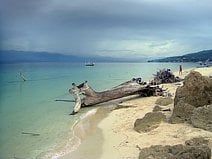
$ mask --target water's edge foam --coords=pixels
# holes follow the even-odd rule
[[[44,152],[40,154],[35,158],[38,159],[44,159],[48,158],[55,159],[59,159],[65,155],[72,152],[77,150],[81,143],[81,141],[80,137],[77,136],[75,130],[78,124],[84,120],[85,120],[91,116],[96,114],[96,113],[99,108],[95,108],[86,112],[79,116],[79,117],[74,123],[70,129],[71,133],[72,134],[68,134],[70,137],[65,145],[61,147],[56,150],[51,150],[47,152]]]

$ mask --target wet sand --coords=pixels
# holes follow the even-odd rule
[[[70,153],[62,157],[62,159],[95,159],[100,158],[100,157],[102,153],[103,137],[102,131],[98,126],[99,122],[109,114],[110,111],[112,110],[104,107],[102,108],[95,108],[89,111],[91,113],[84,117],[82,115],[80,122],[75,126],[74,131],[73,129],[75,135],[78,137],[81,142],[81,143],[77,149],[77,150]]]

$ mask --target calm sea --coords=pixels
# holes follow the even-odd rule
[[[98,63],[93,67],[85,67],[84,64],[76,63],[21,63],[17,64],[1,64],[0,67],[0,159],[9,159],[16,158],[20,159],[49,158],[54,155],[65,151],[74,148],[74,141],[72,137],[72,128],[75,122],[91,108],[82,109],[77,115],[73,116],[68,115],[72,110],[74,103],[68,102],[57,102],[54,100],[72,100],[73,98],[68,92],[72,82],[76,82],[78,84],[86,80],[88,81],[90,86],[99,91],[109,88],[131,79],[134,77],[142,77],[146,81],[152,79],[154,73],[160,69],[165,68],[169,68],[174,71],[178,70],[180,63],[170,63]],[[191,63],[183,63],[183,69],[195,67],[195,64]],[[20,71],[28,81],[23,82],[20,77]],[[33,133],[36,135],[26,134],[28,133]]]

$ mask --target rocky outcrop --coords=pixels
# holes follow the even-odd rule
[[[188,74],[185,78],[183,86],[178,88],[175,95],[174,104],[176,105],[179,101],[183,101],[183,102],[191,105],[195,107],[200,107],[206,105],[212,104],[212,80],[207,77],[202,76],[199,72],[192,71],[192,72]]]
[[[185,144],[189,146],[195,146],[208,145],[209,143],[209,141],[202,137],[198,137],[185,141]]]
[[[212,80],[207,77],[203,77],[200,73],[193,71],[188,75],[186,76],[184,81],[184,85],[176,90],[176,93],[174,101],[174,107],[172,115],[170,119],[171,123],[178,123],[187,121],[187,122],[191,123],[196,127],[211,131],[212,124],[211,119],[209,116],[205,117],[205,115],[211,115],[211,109],[201,108],[212,103]]]
[[[166,106],[172,103],[173,103],[173,99],[170,97],[162,97],[158,99],[157,99],[155,103],[156,104],[163,106]]]
[[[211,157],[211,151],[207,144],[207,140],[205,140],[202,138],[196,138],[188,141],[186,141],[186,145],[178,144],[179,145],[169,146],[170,145],[166,146],[158,145],[152,146],[148,148],[141,149],[139,156],[139,159],[165,159],[163,158],[170,159],[210,159]]]
[[[171,111],[170,107],[161,107],[158,105],[157,105],[153,108],[153,112],[157,112],[161,111],[162,112],[166,112]]]
[[[208,106],[201,107],[194,109],[193,114],[191,116],[191,122],[194,127],[196,127],[204,129],[212,132],[212,105],[208,105]]]
[[[151,113],[147,113],[142,119],[137,119],[134,124],[134,128],[137,132],[141,133],[142,132],[147,132],[152,130],[158,127],[162,121],[166,119],[166,117],[163,113],[159,112],[149,112]]]
[[[182,123],[186,121],[190,123],[190,119],[192,114],[193,114],[193,109],[194,111],[195,107],[187,103],[183,103],[185,102],[181,100],[182,101],[180,101],[174,105],[174,109],[170,120],[172,124],[173,123]]]
[[[157,112],[162,110],[162,108],[158,105],[157,105],[153,108],[153,112]]]

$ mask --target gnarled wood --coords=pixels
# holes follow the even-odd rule
[[[77,86],[74,84],[72,84],[73,87],[68,91],[72,94],[73,94],[76,103],[73,112],[70,114],[72,115],[76,113],[80,110],[81,107],[91,106],[97,104],[120,98],[131,95],[138,94],[142,94],[142,91],[149,90],[148,86],[145,82],[141,83],[141,79],[139,78],[135,79],[130,80],[132,81],[128,81],[110,89],[110,90],[103,91],[101,92],[97,92],[94,90],[89,86],[87,81]],[[80,93],[82,93],[85,97],[82,99],[80,99]]]
[[[149,96],[165,96],[170,96],[170,94],[168,91],[164,90],[157,85],[158,84],[167,83],[171,83],[181,81],[179,78],[174,76],[170,69],[165,69],[158,71],[154,78],[150,83],[151,84],[146,84],[146,82],[142,82],[140,78],[134,78],[131,80],[121,84],[108,90],[100,92],[97,92],[94,90],[89,86],[87,81],[77,86],[74,84],[72,84],[73,87],[68,91],[72,94],[73,94],[76,103],[73,112],[70,114],[74,114],[77,113],[80,109],[82,107],[90,106],[101,103],[120,98],[131,95],[139,94],[144,97]],[[80,94],[83,94],[85,97],[82,99],[80,98]]]
[[[105,102],[115,99],[116,99],[127,96],[135,94],[138,94],[142,89],[146,87],[146,85],[142,85],[138,83],[135,81],[129,81],[127,82],[122,84],[109,90],[101,92],[95,92],[87,83],[86,81],[83,86],[83,87],[80,88],[81,91],[84,92],[84,93],[86,97],[82,99],[82,102],[83,106],[88,106]]]
[[[154,78],[151,82],[151,84],[155,84],[170,83],[179,82],[182,80],[178,77],[176,77],[170,69],[163,69],[159,71],[155,74],[154,73]]]
[[[71,90],[70,88],[69,91],[72,95],[73,94],[75,101],[75,105],[73,111],[70,115],[73,115],[77,113],[77,111],[78,113],[81,107],[81,99],[79,93],[80,95],[80,90],[73,82],[72,85],[73,86]]]

